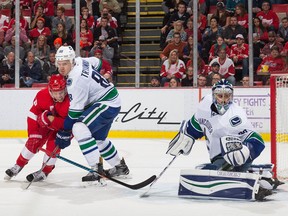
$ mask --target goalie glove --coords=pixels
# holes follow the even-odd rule
[[[233,166],[240,166],[244,164],[246,162],[250,155],[250,151],[248,147],[242,144],[242,142],[240,138],[239,137],[229,136],[225,136],[221,138],[220,139],[221,147],[221,151],[222,155],[226,162]]]
[[[195,141],[195,140],[192,136],[187,133],[187,129],[188,123],[187,121],[183,121],[181,125],[180,130],[178,133],[172,140],[169,144],[168,150],[167,150],[166,154],[169,154],[175,156],[180,152],[184,155],[188,155],[191,151],[192,148]]]

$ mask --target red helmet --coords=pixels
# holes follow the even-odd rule
[[[49,90],[52,91],[60,91],[65,89],[66,87],[66,82],[65,78],[61,75],[59,74],[55,74],[57,75],[52,75],[49,81],[48,86]]]

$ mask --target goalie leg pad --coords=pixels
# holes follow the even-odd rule
[[[181,170],[179,187],[178,194],[179,197],[209,199],[225,199],[254,200],[256,195],[254,194],[258,192],[259,186],[258,182],[259,180],[259,175],[250,173],[232,172],[223,171],[207,170]]]

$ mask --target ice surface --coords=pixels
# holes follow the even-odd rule
[[[4,216],[58,216],[88,216],[92,215],[115,216],[183,216],[187,215],[200,216],[209,216],[213,215],[232,216],[245,215],[249,216],[260,215],[287,215],[288,209],[288,184],[279,187],[277,193],[271,196],[267,202],[203,200],[177,198],[180,169],[192,168],[201,163],[208,162],[208,156],[204,142],[200,141],[195,144],[189,156],[179,156],[149,192],[150,196],[146,198],[140,198],[140,195],[146,191],[148,187],[134,191],[107,180],[106,187],[94,186],[83,186],[80,178],[88,173],[86,171],[59,160],[55,169],[45,182],[34,183],[26,190],[22,189],[28,185],[25,179],[26,175],[41,168],[43,153],[39,152],[19,174],[9,182],[3,180],[5,170],[13,165],[21,150],[25,141],[24,139],[0,139],[0,214]],[[126,183],[134,184],[142,181],[153,175],[158,175],[173,157],[165,154],[169,140],[149,139],[112,139],[120,154],[124,156],[131,172],[132,179],[120,179]],[[87,166],[76,142],[73,142],[70,147],[62,151],[63,156]],[[257,159],[258,163],[270,162],[269,144],[263,154]],[[104,164],[105,168],[110,165]]]

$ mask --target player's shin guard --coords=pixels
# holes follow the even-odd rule
[[[252,200],[259,199],[263,200],[265,196],[272,194],[263,192],[263,196],[259,197],[255,196],[259,190],[259,175],[251,173],[232,172],[212,170],[182,170],[180,176],[180,182],[178,194],[181,197],[186,197],[208,199],[227,199]]]

